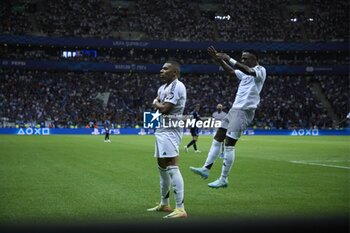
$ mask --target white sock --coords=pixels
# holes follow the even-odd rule
[[[224,149],[225,157],[223,162],[221,175],[220,179],[227,181],[227,179],[229,175],[230,171],[233,166],[235,158],[235,150],[234,146],[225,146]]]
[[[176,204],[176,208],[184,208],[184,185],[183,178],[178,167],[178,166],[167,166],[168,172],[172,181],[173,188]]]
[[[168,205],[169,203],[169,198],[170,186],[171,180],[167,169],[164,169],[160,167],[158,167],[159,172],[160,176],[160,185],[161,201],[161,205]]]
[[[222,142],[218,142],[217,140],[213,139],[211,147],[207,156],[206,163],[205,161],[204,167],[210,169],[212,165],[219,156],[222,144]]]

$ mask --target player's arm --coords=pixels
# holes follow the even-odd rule
[[[198,112],[196,116],[196,117],[198,121],[203,121],[203,119],[199,116]]]
[[[227,75],[231,76],[232,77],[236,77],[234,70],[226,61],[222,59],[217,56],[218,52],[216,50],[213,46],[209,46],[207,50],[209,55],[218,63],[219,63],[222,68],[223,68]]]
[[[248,75],[256,77],[256,73],[255,70],[241,63],[236,61],[236,64],[235,62],[234,67],[241,71],[242,72]]]
[[[173,108],[174,106],[175,105],[169,102],[160,103],[162,102],[160,102],[160,98],[159,93],[156,98],[153,101],[153,107],[163,114],[168,114]]]
[[[256,73],[254,69],[249,67],[248,66],[241,63],[231,58],[228,54],[224,53],[216,53],[216,57],[223,60],[227,63],[231,64],[234,68],[239,70],[245,74],[250,75],[256,77]]]
[[[153,104],[153,106],[157,109],[163,114],[168,115],[178,102],[179,99],[181,98],[185,98],[186,96],[186,90],[184,85],[182,84],[178,84],[180,85],[176,85],[175,89],[173,90],[169,93],[167,95],[162,103],[159,100],[159,98],[154,99]]]
[[[174,108],[174,104],[168,102],[160,103],[158,99],[156,99],[158,98],[154,99],[153,103],[153,107],[159,110],[160,113],[161,111],[161,113],[166,115],[167,114]]]
[[[236,75],[233,68],[224,61],[225,60],[219,59],[218,63],[219,61],[219,63],[226,73],[228,75],[231,77],[236,77]]]

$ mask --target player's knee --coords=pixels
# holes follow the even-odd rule
[[[215,140],[219,142],[223,142],[224,141],[226,136],[226,131],[228,130],[221,128],[219,128],[216,133],[214,137]]]
[[[161,158],[158,158],[157,160],[158,166],[164,169],[168,168],[167,167],[167,163],[166,165],[165,159]]]
[[[174,157],[168,158],[165,158],[165,165],[166,167],[171,166],[177,166],[178,164],[178,156]]]
[[[237,142],[237,140],[229,137],[226,137],[225,146],[235,146],[236,142]]]

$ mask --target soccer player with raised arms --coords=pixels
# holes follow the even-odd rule
[[[183,218],[188,217],[184,207],[184,185],[183,178],[178,166],[179,154],[179,148],[183,134],[183,128],[177,127],[161,127],[156,130],[155,135],[156,139],[155,148],[155,156],[157,159],[158,167],[160,178],[160,189],[161,199],[160,204],[147,210],[150,211],[157,211],[172,212],[164,217],[165,218]],[[174,61],[166,61],[160,71],[160,77],[164,83],[158,90],[158,95],[153,102],[153,107],[159,112],[163,114],[163,117],[170,116],[182,117],[185,106],[187,95],[186,89],[183,83],[178,79],[180,75],[180,66],[178,62]],[[176,207],[173,211],[170,205],[169,199],[171,185],[175,197]]]
[[[220,178],[208,184],[209,187],[214,188],[223,188],[228,186],[228,177],[235,160],[235,147],[236,143],[240,137],[243,130],[247,128],[248,125],[252,123],[255,113],[255,111],[260,102],[260,93],[266,78],[266,69],[258,63],[258,56],[254,51],[246,50],[242,52],[241,58],[241,62],[239,62],[224,53],[218,53],[212,45],[208,50],[209,55],[215,59],[223,68],[228,75],[232,77],[236,77],[239,81],[239,85],[233,105],[226,116],[222,121],[221,127],[217,131],[215,135],[210,149],[203,167],[190,167],[191,171],[205,179],[209,177],[209,172],[216,159],[218,158],[223,141],[225,140],[224,153],[225,154]]]

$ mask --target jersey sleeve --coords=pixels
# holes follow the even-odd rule
[[[235,73],[237,78],[240,80],[242,79],[245,74],[239,70],[234,70]]]
[[[259,65],[252,68],[254,69],[256,74],[256,78],[259,80],[264,80],[266,77],[266,72],[265,68]]]
[[[193,114],[193,118],[197,120],[200,120],[200,117],[198,112],[196,111],[194,111]]]
[[[165,98],[164,102],[168,102],[174,104],[174,106],[183,95],[184,95],[185,91],[185,87],[179,83],[177,83],[168,94]]]
[[[162,86],[158,88],[157,95],[160,96],[161,94],[161,90]]]

